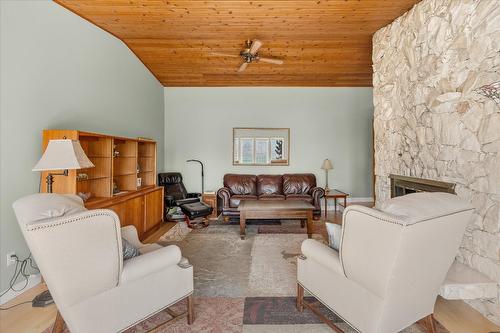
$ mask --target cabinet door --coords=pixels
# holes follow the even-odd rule
[[[149,193],[145,195],[145,232],[149,231],[158,226],[159,226],[162,221],[163,217],[163,191],[164,190],[160,189],[153,192]]]
[[[120,219],[121,226],[134,225],[138,232],[140,237],[144,231],[143,221],[144,213],[143,202],[143,198],[144,197],[140,196],[109,207],[112,210],[116,212]]]

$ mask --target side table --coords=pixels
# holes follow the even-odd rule
[[[211,220],[217,219],[218,216],[217,211],[217,196],[216,192],[204,192],[202,195],[202,202],[212,207],[213,209],[212,213],[208,216],[206,217]]]
[[[327,205],[328,199],[334,199],[334,210],[336,213],[337,209],[337,200],[339,199],[343,199],[343,204],[344,205],[340,204],[344,209],[347,205],[347,197],[350,195],[346,193],[335,189],[328,192],[325,192],[324,198],[325,208],[325,219],[327,218],[328,210],[328,206]]]

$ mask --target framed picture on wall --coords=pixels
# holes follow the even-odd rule
[[[233,128],[233,165],[256,165],[260,166],[271,165],[289,165],[289,157],[290,147],[289,143],[290,137],[290,128]]]

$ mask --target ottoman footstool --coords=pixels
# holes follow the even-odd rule
[[[205,218],[212,213],[213,209],[212,207],[202,202],[196,202],[194,203],[189,203],[180,205],[181,210],[185,214],[188,227],[193,228],[200,228],[208,226],[208,220]]]

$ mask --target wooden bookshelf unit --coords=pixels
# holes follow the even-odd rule
[[[83,193],[91,195],[85,202],[85,206],[90,209],[104,208],[113,210],[119,215],[122,226],[133,225],[137,228],[140,238],[143,239],[156,230],[161,224],[163,217],[163,187],[158,187],[156,181],[156,142],[144,139],[129,138],[72,130],[43,130],[43,151],[47,146],[50,139],[64,139],[79,140],[84,152],[96,167],[88,169],[70,170],[68,176],[56,176],[53,185],[53,192],[75,194]],[[47,192],[45,178],[48,173],[42,172],[41,192]]]

